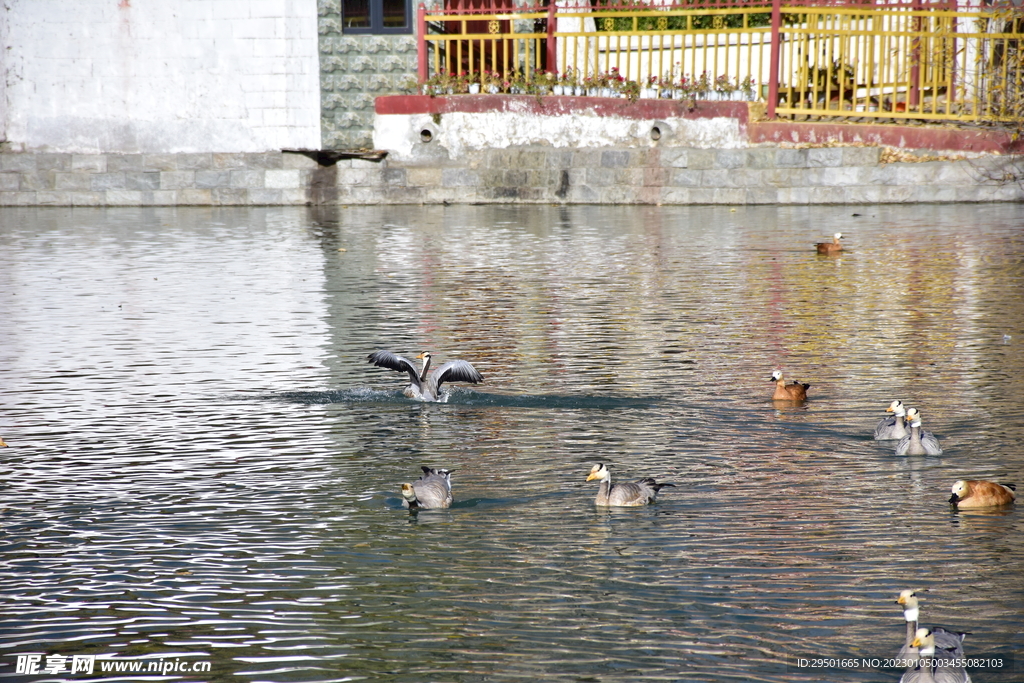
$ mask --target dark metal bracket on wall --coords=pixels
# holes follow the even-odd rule
[[[381,161],[387,156],[388,152],[384,150],[356,149],[340,150],[284,149],[281,151],[286,153],[300,154],[314,160],[321,166],[333,166],[341,159],[359,159],[377,162]]]

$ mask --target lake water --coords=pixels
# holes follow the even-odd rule
[[[952,482],[964,477],[1024,484],[1024,211],[1019,204],[854,207],[435,207],[216,209],[0,209],[0,426],[3,493],[0,511],[0,678],[24,680],[154,680],[153,674],[68,672],[54,656],[210,666],[155,680],[281,681],[898,681],[900,670],[865,666],[802,667],[798,659],[893,657],[903,643],[904,621],[894,598],[904,588],[925,589],[920,622],[968,632],[967,655],[1019,659],[1010,667],[972,672],[976,683],[1024,678],[1024,528],[1020,510],[957,514],[947,503]],[[404,399],[405,376],[365,362],[375,349],[469,360],[486,378],[480,386],[456,385],[444,405]],[[871,434],[891,399],[917,408],[946,451],[939,457],[900,457]],[[676,484],[648,508],[598,509],[586,473],[598,462],[610,463],[617,482],[649,475]],[[401,507],[400,484],[417,478],[421,465],[452,468],[455,506],[413,514]],[[804,406],[773,405],[768,377],[776,367],[812,386]],[[817,256],[812,245],[839,230],[848,248],[840,257]],[[54,672],[18,676],[15,662],[31,653]]]

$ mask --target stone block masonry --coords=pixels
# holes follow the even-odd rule
[[[535,146],[467,151],[459,160],[425,157],[403,160],[344,159],[326,167],[303,155],[282,152],[255,154],[104,155],[0,153],[0,206],[88,206],[377,204],[496,203],[681,204],[853,204],[941,202],[1024,202],[1022,183],[998,180],[1022,173],[1020,157],[992,155],[966,159],[885,162],[883,147],[784,147],[773,145],[734,149],[609,147],[576,149]]]
[[[197,205],[296,205],[323,203],[325,184],[333,188],[336,169],[322,166],[304,155],[280,152],[262,153],[126,154],[0,153],[0,206],[120,206]]]

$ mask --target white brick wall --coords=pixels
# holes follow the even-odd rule
[[[87,153],[256,152],[286,148],[320,148],[319,68],[316,0],[4,0],[0,13],[0,69],[0,140],[9,141],[11,149]]]

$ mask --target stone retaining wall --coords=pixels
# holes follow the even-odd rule
[[[773,146],[738,149],[646,148],[559,149],[539,146],[467,152],[457,163],[439,159],[384,163],[381,167],[339,168],[337,202],[348,204],[402,203],[519,203],[766,204],[867,204],[880,203],[1024,201],[1024,191],[1019,183],[987,180],[1023,170],[1014,166],[1014,157],[986,156],[966,160],[883,163],[883,148],[858,146],[794,148]]]
[[[51,153],[0,153],[0,205],[119,206],[191,205],[287,205],[316,203],[318,189],[323,185],[325,172],[314,160],[298,154],[275,152],[271,153],[207,154],[73,154]],[[334,174],[328,170],[329,184],[333,184]]]

